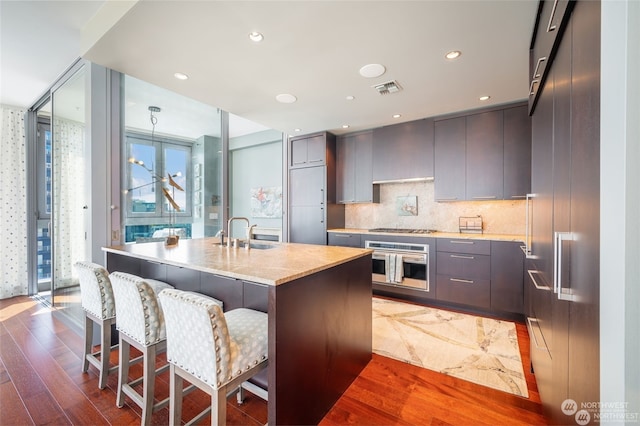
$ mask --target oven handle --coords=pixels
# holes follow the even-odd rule
[[[395,253],[402,255],[403,261],[405,263],[422,264],[426,264],[426,255],[413,255],[401,253]],[[377,260],[385,260],[385,253],[375,252],[372,255],[372,259]]]

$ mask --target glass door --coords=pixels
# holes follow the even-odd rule
[[[35,174],[36,180],[36,207],[35,211],[36,219],[36,229],[35,233],[36,239],[35,248],[36,269],[35,276],[37,285],[36,294],[46,302],[52,305],[52,251],[51,238],[52,172],[51,149],[52,145],[51,120],[51,103],[50,98],[44,105],[37,110],[35,154],[36,168]]]
[[[52,189],[51,218],[52,249],[53,305],[68,314],[74,319],[81,322],[82,314],[78,277],[73,265],[78,261],[90,259],[90,230],[89,191],[91,182],[85,120],[86,69],[82,67],[53,92],[51,131],[52,135],[51,152]]]

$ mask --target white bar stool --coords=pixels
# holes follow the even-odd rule
[[[115,301],[108,273],[101,265],[85,261],[81,261],[74,264],[79,276],[81,296],[81,304],[85,313],[84,326],[84,343],[82,372],[88,372],[89,363],[99,370],[99,382],[98,387],[103,390],[106,385],[107,379],[109,373],[117,370],[118,366],[109,367],[110,351],[117,346],[111,346],[111,327],[116,321]],[[92,352],[93,334],[93,322],[101,327],[100,351]]]
[[[147,280],[137,276],[120,272],[113,272],[110,276],[116,303],[117,328],[119,332],[119,362],[118,387],[116,405],[121,408],[124,404],[124,395],[130,397],[142,410],[141,425],[149,425],[154,412],[166,406],[169,401],[169,397],[154,404],[155,376],[168,368],[168,364],[156,369],[156,356],[166,350],[166,336],[163,312],[157,296],[162,290],[174,287],[161,281]],[[130,350],[131,346],[141,351],[143,360],[143,376],[129,382],[128,377],[130,362]],[[143,391],[141,395],[133,387],[143,382]]]
[[[170,412],[169,425],[181,425],[183,386],[184,379],[211,395],[211,406],[186,424],[192,424],[199,421],[211,410],[211,425],[224,425],[226,421],[226,407],[227,397],[237,391],[241,384],[265,368],[268,362],[268,319],[265,313],[243,308],[237,309],[224,313],[216,302],[199,294],[172,289],[161,291],[160,297],[165,315],[167,338],[167,359],[170,365]]]

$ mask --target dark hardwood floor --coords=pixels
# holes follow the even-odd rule
[[[88,373],[81,373],[82,338],[39,303],[27,297],[0,300],[0,425],[56,424],[92,425],[107,424],[115,425],[140,424],[140,409],[129,400],[121,410],[115,406],[116,374],[110,375],[107,389],[98,390],[96,372],[91,366]],[[373,354],[373,359],[324,418],[320,425],[504,425],[545,424],[534,376],[529,373],[529,340],[525,326],[518,323],[517,330],[530,397],[526,399]],[[232,397],[227,404],[228,425],[261,425],[267,422],[267,404],[256,396],[248,394],[244,404],[239,406]],[[209,404],[208,395],[196,390],[184,399],[184,416],[193,415]],[[157,382],[156,396],[168,396],[168,373],[163,373]],[[153,415],[152,424],[168,424],[168,407]],[[140,374],[140,365],[131,369],[132,376]],[[110,357],[113,362],[118,361],[115,350]],[[207,417],[202,424],[211,424]]]

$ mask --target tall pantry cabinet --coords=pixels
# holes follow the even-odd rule
[[[599,252],[600,68],[600,1],[584,1],[572,2],[542,1],[532,48],[530,113],[532,117],[532,192],[528,207],[531,242],[527,258],[528,325],[531,338],[531,358],[545,412],[554,424],[576,424],[589,418],[592,424],[597,412],[583,407],[593,407],[599,400]],[[549,42],[548,29],[554,27],[546,21],[555,19],[554,40]],[[569,409],[572,401],[576,403],[575,410]],[[539,48],[539,43],[547,43],[547,48]],[[560,9],[562,16],[553,16]]]
[[[290,242],[327,245],[327,229],[344,227],[344,205],[336,204],[336,139],[334,135],[325,132],[315,134],[295,137],[289,139],[288,159],[289,200],[289,214],[288,221]]]

